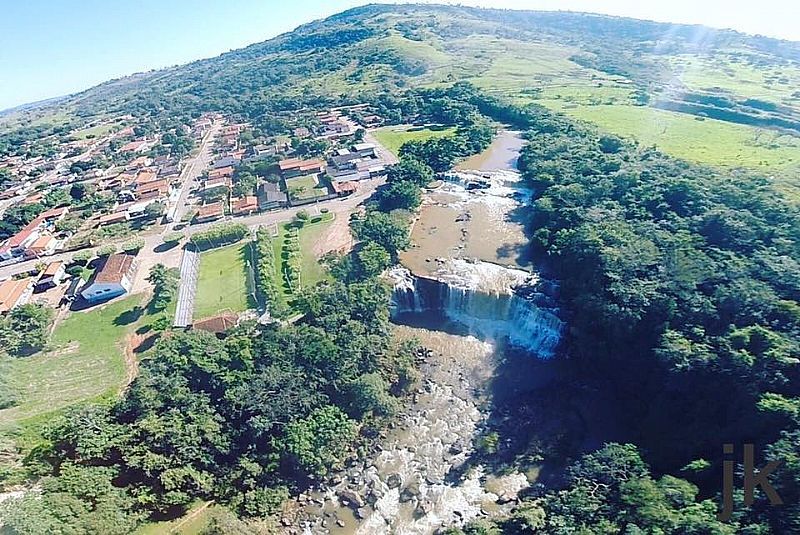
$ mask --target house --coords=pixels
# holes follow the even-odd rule
[[[384,121],[383,118],[377,115],[367,115],[362,118],[362,124],[366,126],[377,126],[383,124]]]
[[[65,292],[63,299],[65,302],[70,303],[74,301],[77,297],[79,293],[79,290],[84,281],[79,277],[73,277],[70,281],[70,283]]]
[[[203,223],[218,220],[224,216],[224,205],[222,201],[207,204],[200,207],[195,217],[196,222]]]
[[[141,170],[136,176],[135,181],[137,185],[146,184],[159,180],[156,173],[151,170]]]
[[[108,225],[113,224],[120,223],[128,221],[130,217],[126,209],[122,211],[119,211],[109,214],[101,216],[98,221],[98,226]]]
[[[37,219],[47,223],[53,223],[64,218],[69,211],[69,207],[61,207],[57,208],[53,208],[42,213],[37,217]]]
[[[35,291],[40,292],[50,289],[60,284],[64,279],[66,273],[65,268],[65,263],[61,261],[50,263],[36,282],[35,287]]]
[[[181,171],[181,167],[179,163],[173,163],[164,165],[159,168],[158,175],[160,178],[171,179],[169,180],[176,179],[180,176]]]
[[[149,143],[145,140],[136,140],[129,142],[119,148],[119,152],[125,153],[126,152],[136,152],[140,153],[146,151],[149,147]]]
[[[234,168],[230,166],[225,167],[211,170],[208,173],[208,179],[215,179],[223,177],[232,177],[234,173]]]
[[[217,160],[212,163],[212,169],[219,169],[227,167],[234,167],[240,163],[240,159],[236,158],[232,156],[227,156]]]
[[[146,167],[152,164],[153,160],[145,156],[139,156],[129,162],[127,167],[130,169],[138,169]]]
[[[55,237],[45,231],[32,243],[28,247],[25,251],[25,256],[34,258],[35,257],[48,256],[54,254],[58,241]]]
[[[279,161],[279,169],[285,178],[323,172],[325,168],[325,163],[318,159],[302,160],[295,158]]]
[[[329,165],[337,171],[355,170],[357,163],[363,159],[358,153],[348,152],[334,156],[329,159]]]
[[[44,194],[40,192],[39,192],[35,194],[27,197],[23,200],[21,204],[26,205],[33,204],[41,202],[44,198]]]
[[[246,196],[239,198],[235,198],[231,200],[231,212],[236,215],[249,215],[257,211],[258,211],[258,201],[256,196]]]
[[[293,135],[298,138],[305,138],[309,136],[310,132],[308,128],[304,127],[298,127],[293,130]]]
[[[338,121],[333,121],[323,125],[319,132],[319,137],[336,137],[350,134],[351,130],[350,126],[346,123]]]
[[[258,202],[260,210],[270,210],[284,207],[288,205],[288,195],[282,191],[277,183],[267,182],[262,184],[258,192]]]
[[[95,303],[108,300],[125,294],[130,290],[137,265],[136,255],[122,254],[113,254],[108,257],[103,264],[94,274],[81,291],[82,298],[91,303]]]
[[[18,306],[27,303],[33,293],[34,287],[34,281],[31,277],[18,280],[11,279],[0,282],[0,313],[6,313]]]
[[[207,192],[216,188],[231,188],[232,184],[231,178],[227,176],[224,176],[206,180],[203,187],[203,192]]]
[[[237,325],[239,320],[238,315],[234,313],[224,313],[217,316],[194,322],[192,329],[197,330],[205,331],[219,336]]]
[[[368,143],[359,143],[352,146],[352,150],[356,153],[362,157],[369,158],[373,158],[377,156],[375,152],[376,148],[374,144]]]
[[[357,183],[349,181],[343,182],[332,182],[331,185],[334,193],[341,197],[349,196],[357,191]]]
[[[40,232],[40,228],[42,221],[41,217],[37,217],[16,234],[7,240],[5,244],[0,250],[0,256],[7,258],[20,255],[28,246],[38,239]]]
[[[169,196],[169,183],[163,179],[162,179],[144,184],[138,184],[135,191],[136,197],[140,199],[151,198],[163,198]]]

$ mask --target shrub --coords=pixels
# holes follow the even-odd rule
[[[117,250],[117,246],[111,244],[100,247],[97,251],[97,255],[100,257],[106,257],[115,254]]]
[[[220,223],[211,227],[207,230],[193,235],[190,239],[191,243],[200,249],[208,249],[237,242],[248,235],[249,230],[246,225],[239,223]]]

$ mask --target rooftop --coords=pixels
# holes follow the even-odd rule
[[[108,257],[103,265],[94,275],[90,283],[120,283],[131,269],[135,260],[135,256],[126,254],[113,254]]]
[[[18,303],[20,299],[30,287],[33,282],[31,278],[24,278],[26,279],[15,280],[11,279],[1,282],[0,283],[0,313],[8,312],[10,310]]]

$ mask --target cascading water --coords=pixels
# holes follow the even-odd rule
[[[316,535],[370,535],[374,534],[429,535],[446,526],[461,526],[475,517],[508,514],[520,491],[535,481],[519,470],[497,475],[479,464],[473,464],[477,436],[487,427],[495,370],[509,355],[505,341],[545,360],[553,355],[564,327],[555,304],[556,285],[520,268],[531,265],[520,256],[527,242],[523,223],[514,213],[530,195],[514,166],[523,139],[515,131],[499,133],[491,148],[466,170],[450,173],[436,190],[427,192],[412,234],[413,247],[400,256],[401,265],[388,272],[394,284],[393,303],[396,337],[421,342],[426,354],[416,356],[422,380],[394,424],[372,451],[301,501],[305,514],[301,532]],[[460,326],[457,333],[440,328],[442,319]],[[300,533],[300,526],[292,526],[287,532]],[[526,362],[549,365],[523,357]]]
[[[393,316],[399,318],[406,314],[436,312],[444,314],[447,318],[468,328],[472,333],[484,338],[495,339],[505,338],[513,345],[526,349],[540,358],[550,358],[560,339],[563,323],[557,316],[550,297],[536,290],[537,278],[527,272],[484,262],[470,262],[459,259],[451,259],[443,262],[435,278],[416,277],[403,267],[395,267],[389,274],[394,282],[393,303]]]

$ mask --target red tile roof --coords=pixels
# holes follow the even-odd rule
[[[214,333],[215,334],[224,332],[236,326],[238,322],[238,316],[233,313],[227,313],[195,322],[193,323],[193,329]]]
[[[50,263],[42,274],[42,276],[53,276],[57,274],[59,270],[63,267],[64,263],[63,261],[58,261]]]
[[[126,254],[113,254],[108,257],[101,269],[96,272],[91,283],[121,283],[124,277],[128,275],[134,263],[135,256]]]
[[[232,199],[232,212],[237,213],[249,212],[257,210],[258,206],[257,196],[246,196],[241,198]]]
[[[19,280],[7,280],[0,283],[0,313],[7,312],[17,305],[21,298],[30,287],[33,281],[31,278],[27,278]]]

